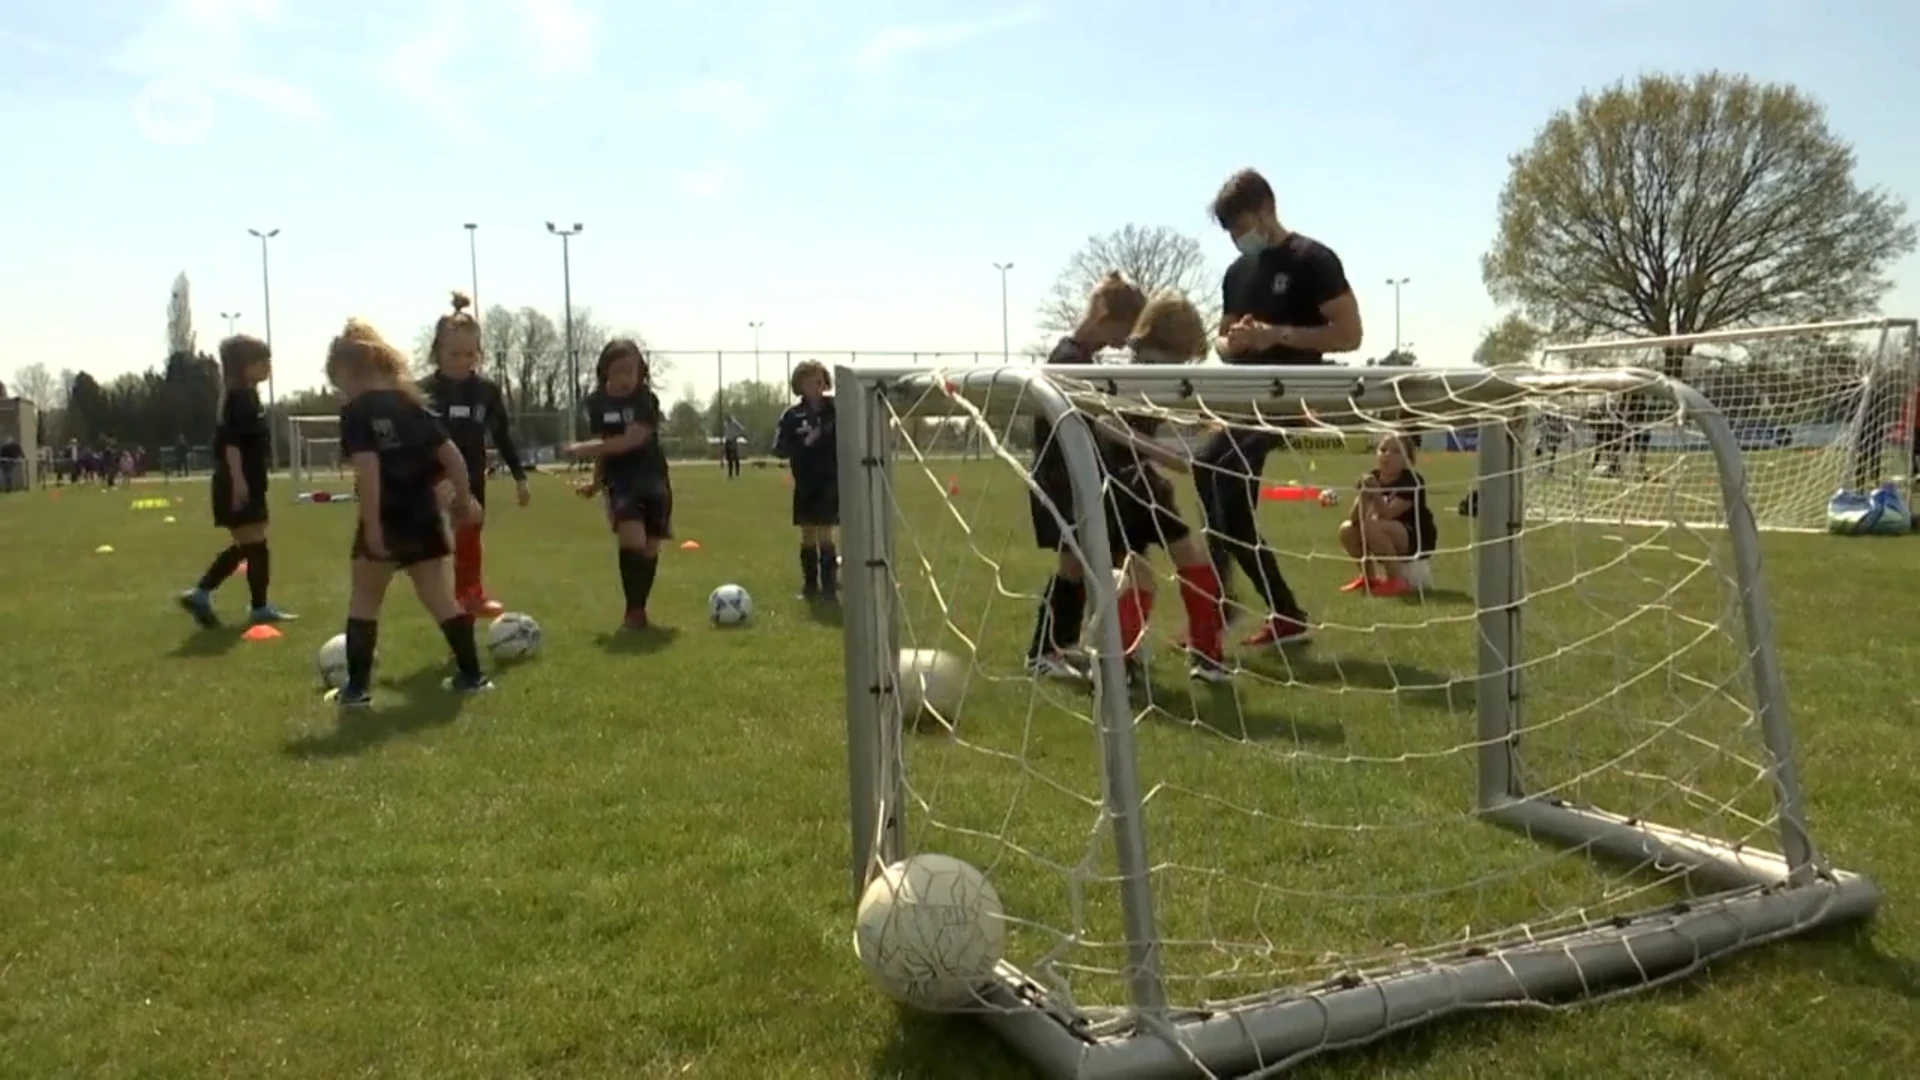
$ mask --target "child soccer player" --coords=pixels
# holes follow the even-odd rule
[[[1043,416],[1033,421],[1035,455],[1030,474],[1030,510],[1036,546],[1057,553],[1056,571],[1043,593],[1026,659],[1030,673],[1055,678],[1079,679],[1086,676],[1075,663],[1085,611],[1086,592],[1083,569],[1065,541],[1078,517],[1073,489],[1060,448],[1054,442],[1052,426]],[[1122,346],[1147,303],[1144,293],[1116,271],[1096,284],[1079,325],[1057,343],[1046,362],[1058,365],[1092,365],[1098,350]]]
[[[834,400],[828,395],[832,377],[823,363],[809,359],[796,366],[790,380],[791,389],[802,400],[786,409],[779,421],[774,449],[776,456],[789,462],[793,478],[792,523],[800,529],[800,558],[803,585],[802,599],[836,601],[838,558],[834,534],[839,522],[838,464]]]
[[[1137,677],[1136,653],[1152,614],[1157,590],[1148,554],[1153,546],[1164,546],[1176,569],[1187,619],[1186,647],[1192,679],[1217,683],[1229,677],[1224,658],[1225,625],[1220,579],[1208,553],[1178,513],[1172,485],[1160,471],[1161,466],[1185,473],[1191,463],[1153,439],[1161,419],[1148,415],[1125,413],[1101,417],[1095,426],[1102,462],[1107,475],[1108,529],[1117,556],[1122,553],[1118,618],[1130,676]],[[1188,363],[1206,354],[1210,335],[1201,314],[1183,294],[1169,289],[1148,300],[1127,342],[1135,363]]]
[[[212,512],[215,525],[228,531],[231,543],[216,556],[196,586],[179,596],[179,603],[203,628],[218,625],[211,595],[244,563],[251,597],[250,621],[255,624],[276,623],[296,618],[270,603],[271,560],[267,537],[269,515],[266,502],[271,434],[256,386],[271,372],[271,353],[264,341],[243,335],[228,338],[218,346],[223,386],[213,445]]]
[[[329,381],[347,398],[340,415],[341,449],[354,471],[359,519],[352,547],[351,588],[346,625],[347,681],[327,697],[343,708],[361,708],[371,704],[371,675],[384,596],[396,569],[409,576],[417,596],[439,626],[454,656],[456,670],[443,686],[463,694],[488,690],[493,686],[479,665],[473,617],[461,608],[448,583],[443,564],[451,549],[437,487],[443,478],[454,488],[450,511],[457,525],[477,521],[482,513],[469,488],[466,463],[406,373],[408,360],[372,327],[355,318],[330,345],[325,366]]]
[[[619,573],[625,602],[624,629],[645,630],[649,625],[647,608],[657,575],[661,543],[671,537],[672,494],[667,461],[656,436],[662,419],[658,400],[649,384],[649,369],[642,349],[632,339],[617,339],[604,346],[596,365],[596,387],[587,400],[588,422],[598,437],[568,446],[568,456],[595,461],[594,479],[578,490],[585,497],[604,492],[608,517],[617,540]]]
[[[459,290],[452,294],[452,312],[437,319],[429,353],[436,370],[419,385],[446,426],[450,438],[465,462],[472,499],[484,508],[489,436],[514,480],[518,504],[524,507],[530,502],[530,490],[517,448],[512,438],[506,404],[499,386],[476,371],[482,355],[480,325],[467,311],[472,300]],[[483,584],[481,526],[479,520],[457,528],[454,535],[454,587],[456,598],[473,615],[498,615],[504,608],[488,596]]]
[[[1341,588],[1343,592],[1365,591],[1378,596],[1398,596],[1412,592],[1411,584],[1387,571],[1388,562],[1404,563],[1431,552],[1437,541],[1437,525],[1428,504],[1423,478],[1413,468],[1416,452],[1411,443],[1396,435],[1383,438],[1376,449],[1375,467],[1360,478],[1357,496],[1348,520],[1341,524],[1338,535],[1341,544],[1359,568],[1359,575]]]

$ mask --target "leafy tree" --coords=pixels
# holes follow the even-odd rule
[[[1856,184],[1852,148],[1829,129],[1821,106],[1795,88],[1712,71],[1692,78],[1651,75],[1581,96],[1572,106],[1553,115],[1528,147],[1511,159],[1512,173],[1499,199],[1497,240],[1482,261],[1483,279],[1495,300],[1516,305],[1527,318],[1559,335],[1634,334],[1665,336],[1777,321],[1818,321],[1870,311],[1890,287],[1888,269],[1916,246],[1916,233],[1899,198]],[[1668,355],[1667,367],[1677,373],[1685,355]]]
[[[1117,270],[1149,294],[1162,289],[1178,289],[1188,294],[1207,317],[1210,325],[1217,322],[1220,307],[1219,286],[1198,240],[1168,227],[1130,224],[1112,232],[1089,237],[1058,275],[1037,313],[1039,328],[1055,336],[1074,329],[1084,314],[1087,298],[1097,283],[1109,273]]]
[[[1472,356],[1472,362],[1480,366],[1491,367],[1530,363],[1546,338],[1544,332],[1520,314],[1509,312],[1498,324],[1486,331]]]
[[[174,278],[169,300],[167,320],[167,350],[169,355],[181,354],[192,355],[196,351],[197,343],[192,321],[190,286],[187,275],[183,271]]]
[[[710,401],[705,422],[705,430],[717,434],[722,432],[726,416],[732,416],[745,430],[745,453],[763,452],[772,445],[779,418],[790,402],[786,386],[749,380],[736,381],[717,392]]]
[[[1382,366],[1393,367],[1412,366],[1417,363],[1416,355],[1410,350],[1402,348],[1394,350],[1382,357],[1369,363],[1373,366]]]
[[[91,375],[83,371],[76,374],[69,388],[66,415],[66,433],[69,437],[87,441],[110,433],[109,405],[106,394]]]

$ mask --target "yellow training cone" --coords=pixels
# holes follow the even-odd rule
[[[103,544],[95,548],[95,554],[110,554],[114,552],[114,548],[110,545]]]
[[[163,523],[168,524],[176,523],[176,518],[170,515],[163,518]]]

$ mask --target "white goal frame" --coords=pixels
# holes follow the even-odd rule
[[[1825,532],[1827,500],[1840,488],[1852,488],[1863,457],[1881,464],[1895,463],[1905,482],[1899,486],[1910,506],[1916,491],[1914,460],[1917,422],[1916,395],[1920,388],[1920,323],[1911,318],[1869,318],[1840,321],[1727,330],[1696,334],[1546,345],[1540,354],[1546,368],[1658,368],[1662,352],[1681,349],[1691,356],[1695,347],[1742,348],[1784,344],[1795,340],[1832,342],[1850,335],[1871,340],[1870,351],[1860,359],[1852,389],[1836,390],[1850,418],[1819,443],[1776,449],[1772,452],[1820,455],[1813,468],[1830,474],[1798,477],[1796,490],[1751,496],[1757,527],[1764,531]],[[1696,499],[1698,513],[1684,515],[1687,525],[1717,528],[1721,522],[1712,499]],[[1608,521],[1627,525],[1653,524],[1626,501]],[[1527,509],[1535,517],[1552,519],[1559,516],[1551,500],[1538,500]],[[1885,438],[1904,417],[1904,434],[1896,445]],[[1824,427],[1828,424],[1785,424],[1780,430]],[[1576,464],[1571,485],[1589,484]],[[1736,430],[1735,445],[1742,453],[1765,452],[1756,447],[1743,449]],[[1892,401],[1892,417],[1874,411],[1887,405],[1882,396]],[[1869,439],[1882,443],[1869,451],[1865,444]],[[1615,455],[1625,456],[1625,448],[1616,446]],[[1575,499],[1582,504],[1602,500]]]
[[[306,445],[308,441],[331,442],[338,443],[338,428],[339,419],[337,415],[289,415],[286,420],[287,424],[290,470],[290,480],[297,485],[309,483],[313,480],[313,464],[307,460]],[[303,433],[303,428],[329,426],[335,432],[330,439],[309,440]]]
[[[1868,878],[1829,867],[1809,835],[1754,519],[1746,500],[1743,459],[1728,421],[1694,388],[1645,370],[1550,373],[1531,368],[1438,370],[1252,367],[1006,367],[938,372],[837,367],[852,881],[855,903],[878,870],[907,856],[905,724],[897,661],[903,639],[892,452],[905,418],[1015,410],[1050,418],[1073,483],[1080,554],[1096,620],[1089,637],[1097,663],[1092,717],[1125,938],[1127,1002],[1120,1022],[1099,1023],[1006,961],[981,993],[983,1019],[1049,1077],[1118,1080],[1261,1071],[1462,1010],[1596,998],[1677,977],[1741,948],[1874,913],[1881,894]],[[1203,410],[1378,429],[1399,419],[1455,416],[1478,424],[1478,512],[1473,525],[1479,677],[1476,684],[1475,793],[1460,793],[1481,821],[1601,858],[1684,869],[1695,888],[1687,900],[1549,933],[1526,933],[1392,969],[1355,972],[1323,984],[1285,987],[1197,1012],[1172,1007],[1162,975],[1151,848],[1117,620],[1112,554],[1093,435],[1081,405],[1105,395],[1164,409]],[[1725,499],[1723,524],[1739,605],[1735,625],[1777,820],[1777,854],[1526,791],[1518,745],[1528,701],[1520,661],[1527,642],[1523,566],[1525,425],[1544,394],[1621,393],[1651,387],[1702,432]]]

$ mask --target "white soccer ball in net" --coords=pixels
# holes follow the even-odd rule
[[[747,591],[737,584],[725,584],[713,590],[709,598],[710,619],[714,625],[725,627],[742,625],[748,621],[753,611],[753,602]]]
[[[346,637],[344,633],[334,635],[321,646],[316,657],[316,666],[322,685],[328,689],[338,689],[346,684],[348,670]]]
[[[957,717],[964,700],[968,671],[966,664],[958,656],[936,649],[904,649],[899,653],[898,690],[905,716],[912,717],[923,712],[931,712],[951,722]]]
[[[938,854],[919,854],[888,867],[869,883],[858,908],[854,948],[869,978],[897,1002],[928,1011],[954,1011],[976,1003],[979,986],[991,977],[1003,954],[1005,939],[1004,909],[995,889],[980,870],[960,859]]]
[[[541,628],[535,619],[525,613],[507,612],[494,619],[487,629],[486,646],[491,656],[499,662],[510,662],[529,659],[538,653],[543,640]]]

